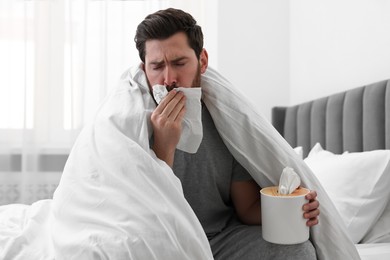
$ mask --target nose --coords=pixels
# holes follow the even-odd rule
[[[177,75],[175,71],[171,68],[168,66],[166,66],[164,74],[164,85],[169,86],[176,85],[177,83]]]

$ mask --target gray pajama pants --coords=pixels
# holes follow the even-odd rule
[[[266,259],[279,260],[289,260],[287,259],[296,260],[296,259],[303,260],[316,260],[316,251],[310,240],[300,244],[290,245],[281,245],[270,243],[264,240],[263,239],[261,233],[261,226],[254,226],[240,225],[236,225],[233,225],[227,228],[209,241],[215,259],[226,260],[261,260]]]

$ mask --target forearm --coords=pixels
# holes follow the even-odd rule
[[[261,225],[261,210],[260,203],[261,202],[257,201],[253,203],[246,211],[239,214],[240,221],[247,225]]]
[[[243,223],[249,225],[261,225],[261,206],[260,202],[259,187],[254,180],[249,180],[247,181],[233,181],[231,187],[231,193],[232,201],[235,207],[238,216]]]
[[[171,169],[173,167],[174,157],[175,150],[171,151],[167,151],[166,149],[162,148],[162,149],[157,145],[153,145],[153,147],[152,148],[156,155],[159,159],[165,161],[169,167],[170,165]]]

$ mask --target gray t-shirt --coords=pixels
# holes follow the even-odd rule
[[[202,106],[203,140],[196,154],[191,154],[178,150],[176,150],[173,168],[174,173],[181,181],[185,197],[191,206],[200,221],[207,236],[210,239],[224,229],[235,214],[230,195],[231,180],[248,180],[252,179],[248,172],[237,162],[226,147],[216,129],[213,121],[205,105]]]

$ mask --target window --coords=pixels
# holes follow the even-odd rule
[[[124,70],[139,61],[133,40],[136,26],[147,14],[155,10],[166,7],[169,1],[80,1],[66,0],[44,1],[0,1],[0,8],[0,98],[0,147],[19,148],[23,143],[30,142],[44,149],[64,148],[69,149],[82,126],[92,119],[99,104],[110,89],[117,81]]]

